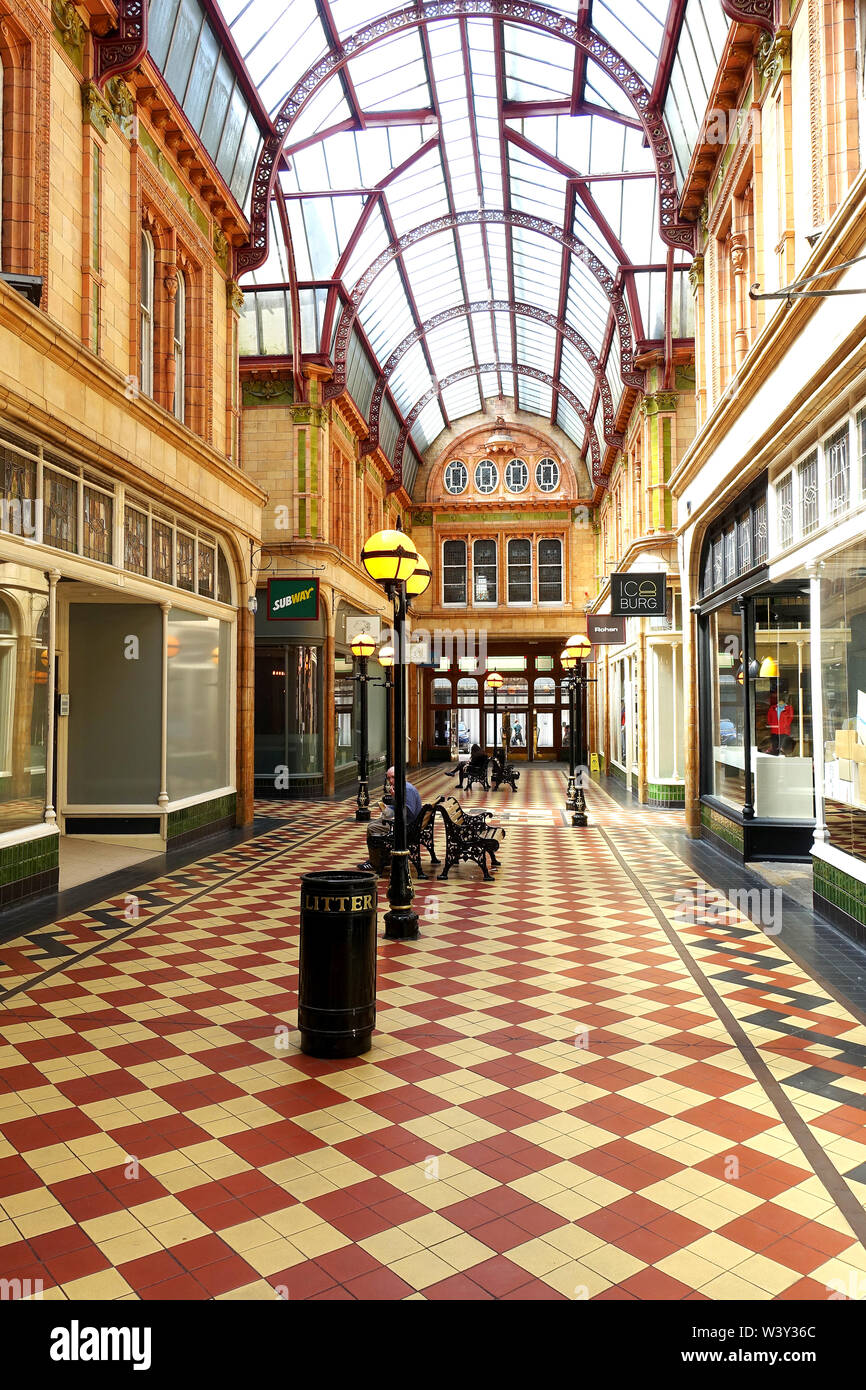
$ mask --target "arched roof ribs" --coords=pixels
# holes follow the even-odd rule
[[[439,385],[444,389],[479,372],[484,373],[498,372],[533,378],[551,387],[555,385],[554,380],[548,373],[524,364],[503,363],[498,361],[483,363],[477,368],[469,367],[463,368],[444,379]],[[437,394],[436,388],[431,388],[413,407],[407,416],[398,437],[393,463],[395,476],[388,485],[389,493],[398,490],[402,485],[402,465],[405,446],[410,437],[411,430],[422,410]],[[591,469],[592,481],[597,485],[604,481],[600,448],[594,427],[585,408],[569,389],[560,384],[560,392],[573,408],[586,427],[592,465]]]
[[[584,264],[601,286],[614,309],[620,336],[622,378],[626,384],[643,387],[644,375],[634,364],[634,347],[631,324],[620,280],[611,273],[590,248],[572,233],[546,220],[523,213],[490,209],[444,216],[420,225],[388,245],[363,273],[352,290],[339,322],[334,353],[334,379],[326,387],[326,398],[335,398],[345,389],[347,357],[351,331],[363,298],[381,271],[406,248],[428,237],[466,225],[482,224],[521,228],[548,237],[564,246]],[[509,302],[514,302],[513,284],[509,284]]]
[[[378,425],[381,403],[390,377],[406,354],[421,336],[446,323],[470,314],[506,312],[530,318],[555,328],[561,339],[570,341],[592,369],[596,384],[596,398],[600,392],[605,416],[605,442],[616,449],[622,447],[623,435],[615,431],[615,411],[609,384],[601,362],[581,335],[563,320],[537,307],[521,302],[513,304],[504,300],[473,302],[456,306],[443,311],[429,319],[417,330],[407,335],[384,364],[373,394],[369,415],[370,435],[362,447],[362,454],[372,453],[378,445]],[[552,379],[558,379],[557,371]]]
[[[345,68],[349,60],[389,36],[413,28],[421,28],[438,21],[466,18],[492,19],[531,27],[571,44],[598,64],[631,101],[653,155],[658,180],[660,233],[667,243],[693,252],[695,244],[695,224],[680,222],[673,152],[662,113],[652,107],[650,91],[626,60],[597,34],[564,15],[521,0],[420,0],[415,4],[375,20],[347,37],[306,72],[283,103],[273,122],[275,133],[264,141],[253,180],[250,243],[236,252],[236,267],[239,275],[256,268],[266,259],[268,239],[268,207],[282,152],[296,117],[321,85]],[[751,0],[754,7],[763,1]]]

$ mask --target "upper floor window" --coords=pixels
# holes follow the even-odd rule
[[[825,451],[828,487],[829,511],[832,518],[847,507],[849,501],[850,483],[849,448],[849,432],[847,424],[835,432],[824,444]]]
[[[473,590],[475,603],[495,605],[498,601],[497,584],[497,543],[495,539],[476,539],[473,545]]]
[[[813,451],[811,455],[799,465],[798,472],[802,531],[805,536],[817,528],[819,521],[818,468],[818,458],[817,451]]]
[[[446,490],[449,494],[458,495],[465,491],[468,483],[468,475],[466,467],[463,462],[456,460],[449,463],[445,471],[444,480]]]
[[[147,395],[153,397],[154,373],[154,246],[149,232],[142,229],[140,249],[141,270],[140,331],[140,390]]]
[[[528,486],[529,476],[528,468],[524,460],[518,459],[512,459],[506,467],[505,478],[506,486],[510,492],[517,494],[524,492]]]
[[[541,460],[536,466],[535,474],[537,487],[544,492],[551,492],[557,489],[560,479],[560,471],[559,466],[555,460],[549,457]]]
[[[466,541],[459,539],[451,539],[443,542],[443,603],[447,605],[465,605],[467,598],[467,566]]]
[[[561,603],[563,598],[562,541],[557,538],[540,540],[538,546],[538,603]]]
[[[490,460],[483,460],[475,468],[475,485],[478,491],[483,494],[490,494],[497,488],[499,477],[497,465]]]
[[[789,472],[776,488],[776,506],[778,519],[779,543],[781,548],[786,548],[793,543],[794,535],[793,473]]]
[[[174,323],[173,342],[175,367],[174,382],[174,414],[179,421],[183,422],[185,418],[186,347],[186,284],[183,272],[177,271],[177,285],[174,308]]]
[[[509,604],[532,603],[532,546],[529,539],[509,539],[507,543],[508,595]]]

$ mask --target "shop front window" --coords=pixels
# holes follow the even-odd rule
[[[335,679],[336,735],[335,746],[335,766],[339,768],[346,765],[354,760],[354,704],[355,682],[349,673],[338,674]]]
[[[832,845],[866,861],[866,544],[861,543],[825,560],[821,586],[821,650],[823,697],[824,778],[824,812]]]
[[[714,612],[708,620],[712,761],[710,791],[721,801],[740,811],[745,803],[744,686],[741,660],[741,618],[738,604],[730,604]]]
[[[470,752],[472,745],[480,742],[480,721],[478,680],[473,677],[461,677],[457,684],[457,735],[458,751],[462,753]]]
[[[750,658],[746,669],[742,656],[742,619],[739,605],[730,604],[713,612],[707,621],[709,701],[711,711],[712,763],[709,791],[721,801],[741,812],[747,803],[749,789],[756,818],[808,821],[813,813],[812,732],[808,595],[777,592],[745,598]],[[746,746],[745,714],[748,700],[750,741]],[[746,782],[747,758],[751,777],[751,789]]]
[[[25,583],[0,590],[0,832],[38,824],[43,819],[45,802],[46,749],[48,730],[47,704],[48,661],[47,606],[47,583],[41,588],[34,578],[32,589]]]
[[[257,779],[271,781],[275,787],[286,788],[293,779],[323,775],[320,707],[321,695],[321,674],[320,649],[314,645],[256,644],[255,710],[255,774]]]

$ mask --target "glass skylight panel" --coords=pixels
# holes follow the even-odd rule
[[[539,216],[561,224],[565,214],[565,179],[533,156],[513,145],[508,145],[512,205],[515,209],[535,216]]]
[[[619,337],[616,333],[612,337],[608,360],[605,367],[606,376],[611,392],[615,409],[617,408],[622,397],[625,388],[621,376],[621,359]]]
[[[392,0],[331,0],[331,10],[335,24],[341,39],[360,30],[376,19],[391,12],[394,7]]]
[[[586,94],[587,100],[624,115],[636,118],[637,114],[631,100],[608,73],[597,64],[590,60],[587,65]]]
[[[357,331],[353,328],[350,338],[347,359],[347,388],[354,402],[364,417],[368,419],[372,396],[378,375],[376,367],[363,344]]]
[[[259,268],[242,277],[242,285],[245,287],[251,284],[287,284],[289,279],[287,255],[281,228],[276,210],[272,202],[270,207],[268,220],[269,230],[267,259]],[[305,278],[298,267],[299,278]]]
[[[381,41],[349,61],[348,68],[362,109],[371,111],[394,110],[413,110],[431,106],[431,99],[421,43],[417,30],[399,33]]]
[[[644,333],[647,338],[663,338],[665,329],[665,297],[666,277],[664,271],[654,273],[639,273],[634,276],[635,285],[642,312]]]
[[[560,396],[558,402],[556,422],[577,447],[582,451],[586,431],[585,426],[570,404]]]
[[[577,258],[572,258],[567,297],[566,318],[588,342],[596,353],[600,351],[611,307],[609,299],[599,283],[587,268]]]
[[[552,389],[543,383],[522,375],[518,379],[519,404],[521,409],[540,415],[549,416],[552,408]]]
[[[466,415],[473,414],[481,409],[481,402],[477,377],[472,376],[454,384],[443,391],[442,396],[446,411],[451,420],[455,421]]]
[[[238,351],[240,358],[260,355],[256,298],[255,294],[247,294],[240,313],[238,328]]]
[[[665,10],[656,2],[656,14],[641,0],[628,0],[627,4],[617,3],[615,7],[604,0],[594,0],[592,11],[592,27],[617,50],[621,55],[639,74],[648,88],[652,87],[664,32]]]
[[[673,282],[672,331],[674,337],[686,338],[694,336],[694,298],[689,281],[687,271],[675,273]]]
[[[595,388],[595,376],[589,365],[576,348],[567,339],[563,341],[561,364],[561,375],[564,382],[583,402],[588,403]]]
[[[408,413],[417,400],[421,398],[431,386],[432,382],[421,345],[417,343],[409,350],[389,377],[389,385],[399,408],[404,414]]]
[[[289,299],[288,291],[282,290],[262,291],[255,296],[258,308],[260,341],[260,352],[264,355],[289,355],[291,351],[291,337]]]
[[[464,318],[460,318],[431,331],[427,336],[427,344],[437,377],[444,378],[455,371],[474,364],[472,344],[468,329],[468,321]]]
[[[344,95],[343,88],[339,78],[335,76],[325,83],[308,102],[301,111],[291,130],[291,142],[298,142],[307,140],[313,136],[351,118],[351,111]]]
[[[681,182],[688,168],[708,104],[709,90],[707,84],[715,74],[726,39],[729,22],[721,7],[707,0],[689,0],[679,38],[664,110],[674,149]]]
[[[445,425],[438,399],[434,398],[422,409],[411,431],[411,436],[418,449],[423,452],[445,430]]]
[[[493,334],[490,314],[477,313],[472,315],[472,324],[478,356],[480,361],[496,361],[497,351]]]
[[[435,148],[413,165],[387,188],[388,206],[398,237],[425,222],[448,213],[449,209],[439,150]]]
[[[513,232],[514,282],[515,297],[555,314],[558,307],[561,273],[561,248],[558,243],[548,238],[528,232],[521,228],[515,228]]]
[[[602,234],[595,220],[578,195],[575,202],[575,211],[572,229],[574,235],[592,250],[606,268],[615,275],[619,264],[617,256]]]
[[[408,248],[403,254],[403,258],[421,318],[426,319],[442,309],[464,302],[454,242],[451,230],[427,238]]]
[[[493,372],[482,373],[480,377],[480,385],[482,397],[485,402],[490,401],[495,401],[499,398],[500,390],[500,379],[498,374]]]
[[[547,34],[522,26],[504,24],[503,29],[505,57],[506,100],[552,99],[557,97],[571,97],[575,51],[574,46]]]
[[[552,374],[555,360],[557,336],[555,329],[539,321],[522,316],[516,316],[516,333],[518,356],[520,362],[533,366]]]
[[[510,361],[512,353],[511,315],[506,313],[498,312],[495,315],[496,332],[498,345],[498,360],[503,361]]]
[[[381,253],[391,242],[382,214],[381,209],[378,205],[371,213],[344,271],[344,279],[347,286],[352,287]]]
[[[393,461],[395,447],[400,430],[400,423],[386,395],[382,402],[379,421],[379,440],[380,446],[388,459]]]

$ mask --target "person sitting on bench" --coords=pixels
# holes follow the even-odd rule
[[[446,770],[446,775],[452,776],[457,775],[459,788],[463,790],[464,780],[470,769],[474,770],[483,768],[486,764],[487,758],[480,746],[476,743],[472,745],[469,760],[459,763],[457,767]]]

